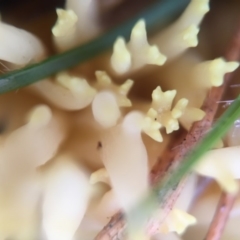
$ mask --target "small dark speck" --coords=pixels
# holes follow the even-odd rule
[[[97,145],[97,149],[101,149],[102,147],[102,143],[99,141]]]
[[[112,228],[113,226],[114,225],[110,222],[108,225],[109,228]]]

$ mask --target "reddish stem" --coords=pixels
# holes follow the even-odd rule
[[[205,238],[205,240],[220,240],[226,224],[229,217],[229,215],[236,199],[237,198],[237,194],[233,195],[226,193],[223,192],[221,195],[215,214],[207,234]]]

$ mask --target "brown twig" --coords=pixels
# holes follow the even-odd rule
[[[218,104],[215,104],[221,99],[226,88],[229,84],[232,74],[226,74],[225,77],[224,84],[221,86],[216,88],[212,88],[207,96],[203,105],[202,109],[206,114],[203,120],[195,123],[187,134],[184,139],[185,134],[180,134],[167,148],[163,154],[164,157],[160,157],[158,161],[151,171],[150,178],[153,185],[163,179],[164,175],[169,173],[172,165],[180,164],[182,160],[189,150],[193,149],[196,144],[211,127],[214,120],[215,115],[218,109]],[[95,240],[116,240],[120,239],[121,233],[125,227],[124,217],[122,213],[117,213],[95,238]],[[229,61],[235,61],[239,60],[240,56],[240,25],[231,43],[229,48],[226,53],[225,58]],[[181,192],[184,185],[184,181],[179,183],[178,187],[172,190],[168,196],[167,200],[163,205],[166,211],[166,216],[172,208]]]
[[[205,238],[205,240],[220,240],[226,224],[229,217],[229,215],[236,199],[238,195],[239,194],[236,194],[234,195],[223,192],[221,195],[216,211],[214,217],[210,226],[207,234]]]

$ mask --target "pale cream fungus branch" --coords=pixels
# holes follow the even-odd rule
[[[228,62],[223,58],[216,58],[216,59],[208,61],[203,62],[197,65],[193,68],[195,79],[193,79],[197,82],[202,83],[202,87],[207,87],[205,88],[214,87],[218,87],[222,85],[224,80],[224,75],[227,73],[235,71],[238,67],[240,63],[233,61]],[[200,74],[203,73],[208,81],[200,81],[199,73]],[[205,82],[206,86],[203,86]]]
[[[20,29],[5,23],[0,20],[0,34],[1,38],[0,53],[0,59],[9,62],[13,64],[17,67],[22,67],[28,64],[37,62],[41,60],[46,57],[46,52],[45,48],[42,43],[37,37],[30,33],[22,29]]]
[[[230,131],[229,131],[225,140],[228,146],[223,148],[217,149],[212,150],[205,154],[204,158],[193,168],[197,173],[214,178],[219,184],[223,190],[231,194],[236,194],[239,189],[239,184],[238,179],[240,179],[240,171],[239,173],[240,165],[239,160],[240,148],[239,146],[240,142],[238,137],[235,137],[235,131],[238,131],[238,125],[234,125]],[[238,123],[238,120],[235,122]]]
[[[173,108],[172,109],[172,105],[173,99],[174,99],[176,94],[176,90],[174,90],[163,92],[160,87],[159,85],[153,92],[152,95],[152,105],[147,115],[159,122],[161,125],[165,127],[168,134],[174,131],[179,129],[179,125],[178,120],[183,114],[188,103],[188,100],[183,98],[179,100]]]
[[[199,31],[199,26],[202,20],[205,15],[209,10],[209,0],[192,0],[188,6],[178,20],[168,27],[162,32],[153,37],[152,41],[156,43],[160,48],[163,54],[167,57],[168,61],[172,60],[181,54],[189,48],[198,46],[198,42],[197,35]]]
[[[111,57],[111,65],[114,70],[119,74],[130,73],[128,72],[134,71],[142,67],[147,64],[151,64],[160,66],[164,64],[167,58],[161,53],[156,45],[149,45],[147,37],[145,22],[144,20],[139,20],[133,28],[131,34],[130,41],[126,44],[125,40],[121,36],[115,41],[113,49],[113,53]]]
[[[54,27],[52,28],[53,40],[58,50],[61,51],[68,50],[69,46],[73,46],[76,44],[77,34],[77,26],[78,16],[73,12],[75,11],[71,10],[58,9],[56,10],[58,18],[56,23]]]
[[[2,140],[0,148],[1,161],[0,178],[0,209],[1,213],[0,218],[0,235],[3,240],[14,234],[20,239],[24,239],[28,240],[38,238],[37,231],[38,227],[38,204],[41,193],[41,186],[38,171],[38,167],[50,160],[56,153],[60,145],[66,137],[66,128],[64,120],[59,113],[52,112],[48,106],[44,105],[38,105],[31,110],[27,117],[27,123],[14,131],[8,135]]]
[[[57,107],[63,110],[70,111],[79,110],[86,107],[91,103],[93,99],[96,94],[96,90],[92,87],[89,84],[85,79],[77,76],[73,76],[66,72],[62,72],[64,73],[60,73],[56,76],[55,81],[49,79],[40,81],[30,86],[29,88],[36,92],[39,95],[45,98],[48,102]]]
[[[52,240],[72,240],[86,212],[89,200],[89,183],[88,179],[89,177],[85,169],[78,165],[76,160],[68,154],[61,154],[54,159],[54,161],[47,170],[43,172],[44,180],[43,188],[42,219],[43,229],[45,232],[47,239]]]
[[[21,127],[17,129],[8,135],[3,141],[1,146],[2,152],[1,150],[2,157],[8,166],[12,169],[20,163],[26,162],[26,168],[35,166],[35,168],[45,163],[53,157],[57,151],[60,145],[66,136],[67,132],[66,124],[63,117],[58,113],[54,113],[48,106],[44,105],[39,105],[34,107],[27,117],[27,123]],[[39,146],[45,149],[43,152]],[[14,162],[17,158],[19,162]],[[13,148],[16,151],[12,151]]]
[[[130,107],[132,104],[130,100],[127,95],[133,85],[133,81],[129,79],[126,82],[119,86],[115,85],[105,71],[96,71],[97,82],[95,86],[98,92],[94,98],[92,104],[92,110],[94,118],[102,127],[107,128],[111,127],[116,125],[118,121],[122,116],[122,111],[121,113],[120,107]]]
[[[173,88],[177,90],[177,99],[184,97],[189,100],[187,111],[188,111],[188,115],[192,113],[193,117],[197,114],[199,116],[203,115],[197,109],[201,107],[211,87],[218,87],[222,85],[224,80],[224,77],[226,73],[234,72],[240,64],[236,61],[229,61],[222,58],[218,58],[211,60],[204,61],[198,56],[196,56],[188,52],[183,58],[183,56],[169,65],[166,71],[167,72],[163,72],[163,77],[167,80],[163,83],[166,88]],[[182,118],[182,122],[183,126],[189,129],[187,122],[187,118]],[[175,71],[170,70],[174,66]],[[191,91],[188,90],[191,89]]]
[[[61,52],[67,50],[87,41],[88,41],[95,37],[100,33],[101,29],[98,23],[97,18],[99,13],[98,2],[95,0],[77,0],[79,1],[71,0],[67,0],[65,9],[57,9],[57,13],[58,17],[57,21],[54,27],[52,28],[53,40],[56,46],[57,50]]]

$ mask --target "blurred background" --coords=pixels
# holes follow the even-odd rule
[[[2,20],[17,27],[23,28],[37,35],[49,46],[51,46],[51,29],[56,20],[56,13],[55,9],[64,7],[64,0],[0,0],[0,11]],[[211,58],[222,55],[228,41],[233,32],[236,27],[240,14],[240,0],[211,0],[210,2],[211,10],[202,24],[201,31],[199,35],[200,43],[198,48],[205,54],[207,58]],[[101,10],[99,21],[104,28],[108,29],[130,18],[135,14],[139,12],[157,0],[98,0],[98,3]]]

